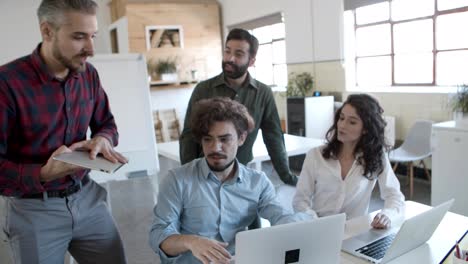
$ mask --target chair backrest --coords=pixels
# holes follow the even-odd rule
[[[180,121],[177,115],[176,109],[167,109],[165,110],[158,110],[152,113],[153,115],[157,140],[158,143],[166,142],[171,141],[178,141],[180,134]]]
[[[384,119],[387,124],[386,124],[384,136],[385,136],[386,143],[392,148],[394,147],[395,143],[395,117],[393,116],[383,116]]]
[[[431,153],[431,142],[432,126],[433,122],[429,120],[416,120],[405,139],[401,147],[402,148],[414,154],[421,155],[425,155],[429,156]]]
[[[159,111],[154,111],[153,113],[154,125],[156,140],[156,142],[160,143],[164,142],[163,133],[163,125],[161,120],[159,116]]]

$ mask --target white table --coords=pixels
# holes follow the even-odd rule
[[[433,236],[426,243],[415,249],[389,262],[393,264],[420,263],[428,264],[440,262],[458,239],[465,233],[468,228],[468,217],[453,213],[448,212],[436,230]],[[362,232],[370,228],[370,224],[373,218],[378,211],[376,211],[366,216],[349,220],[346,222],[345,231],[345,239]],[[432,207],[410,201],[406,201],[406,213],[404,218],[406,219],[418,214],[431,208]],[[368,261],[360,259],[342,251],[341,253],[341,263],[347,264],[352,263],[369,263]],[[394,224],[399,225],[403,222],[403,218]]]
[[[290,156],[298,155],[307,153],[310,149],[324,144],[324,140],[320,139],[310,138],[287,134],[284,134],[285,143],[287,155]],[[257,138],[253,146],[252,153],[253,151],[253,160],[249,163],[253,163],[256,170],[261,170],[261,162],[264,161],[271,160],[267,150],[262,137],[261,131],[259,131]],[[170,141],[172,142],[158,143],[157,146],[158,154],[173,160],[180,162],[179,149],[179,141]]]

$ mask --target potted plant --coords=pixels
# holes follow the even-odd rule
[[[157,80],[159,77],[156,71],[156,64],[154,60],[154,59],[149,58],[147,61],[147,72],[151,79],[152,80]]]
[[[287,97],[303,97],[311,95],[311,92],[313,88],[313,78],[311,74],[307,72],[303,72],[298,74],[294,72],[292,72],[289,76],[289,78],[286,93]]]
[[[468,115],[468,84],[458,85],[457,93],[452,97],[451,102],[452,109],[454,114],[454,118],[456,121],[460,121],[462,119],[467,119]]]
[[[172,58],[167,58],[165,59],[159,59],[156,63],[156,71],[159,75],[163,81],[176,81],[177,79],[177,68],[176,59]]]
[[[161,80],[164,81],[177,81],[178,78],[177,73],[177,66],[176,59],[174,58],[168,58],[164,59],[159,59],[155,64],[155,70],[158,75],[159,75]]]

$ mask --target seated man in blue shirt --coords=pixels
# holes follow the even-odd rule
[[[274,187],[265,174],[247,167],[238,162],[236,158],[238,147],[242,145],[248,133],[254,126],[254,122],[244,105],[230,99],[218,97],[199,101],[195,106],[191,124],[193,136],[201,143],[204,156],[169,172],[160,185],[157,203],[154,209],[155,218],[150,233],[150,245],[161,258],[162,263],[228,263],[235,250],[235,236],[237,232],[242,231],[259,215],[269,220],[273,225],[311,219],[304,213],[293,214],[284,209],[277,200]]]

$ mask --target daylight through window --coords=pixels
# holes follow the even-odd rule
[[[353,40],[347,43],[347,59],[354,61],[355,86],[453,86],[468,82],[468,35],[465,30],[468,23],[468,0],[392,0],[354,9],[345,13],[345,33]]]

